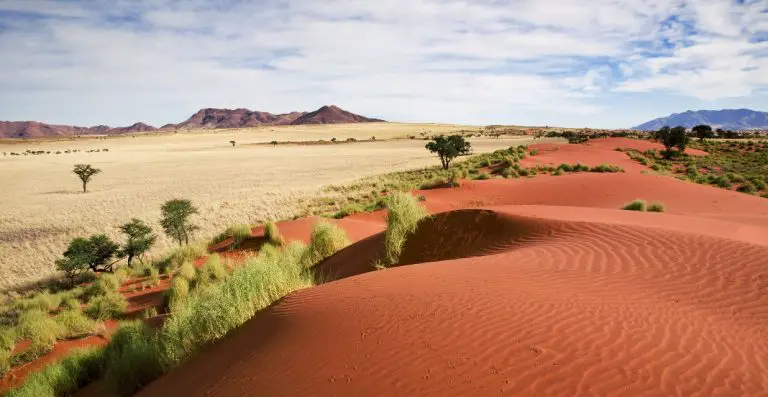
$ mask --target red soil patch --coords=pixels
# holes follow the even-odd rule
[[[768,261],[768,245],[715,236],[725,222],[702,218],[694,228],[679,223],[677,216],[589,209],[587,220],[578,220],[582,208],[558,209],[507,206],[442,215],[433,224],[425,224],[406,246],[404,258],[425,263],[359,275],[291,294],[176,371],[150,385],[140,395],[244,395],[257,390],[266,395],[328,395],[345,396],[436,395],[443,396],[492,395],[536,396],[547,395],[586,395],[625,396],[648,395],[702,396],[761,395],[768,387],[768,343],[763,331],[768,323],[768,295],[762,293]]]

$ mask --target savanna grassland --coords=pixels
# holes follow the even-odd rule
[[[0,289],[5,290],[44,278],[54,273],[54,260],[59,257],[71,238],[103,232],[116,239],[120,233],[116,227],[135,216],[158,228],[159,208],[164,201],[174,198],[189,198],[200,210],[194,221],[200,228],[195,238],[209,238],[231,225],[281,219],[302,213],[306,198],[329,194],[321,189],[325,185],[345,183],[364,177],[417,167],[437,165],[437,161],[424,147],[422,136],[460,131],[470,133],[478,128],[450,125],[382,123],[337,125],[272,127],[250,129],[188,132],[174,134],[129,136],[98,139],[0,142],[0,152],[51,151],[50,155],[0,156]],[[476,154],[533,142],[528,137],[470,138]],[[73,164],[86,163],[102,170],[88,185],[88,193],[82,194],[80,182],[72,172]],[[333,140],[339,143],[322,145],[268,144],[272,142]],[[154,251],[161,252],[173,244],[162,235]],[[344,143],[350,137],[359,142]]]

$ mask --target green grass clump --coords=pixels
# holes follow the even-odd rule
[[[388,213],[386,217],[387,227],[385,234],[385,255],[387,264],[391,266],[398,262],[402,249],[407,237],[410,233],[414,232],[419,222],[428,215],[423,206],[419,204],[417,200],[407,193],[395,193],[387,198],[387,207]]]
[[[16,334],[19,339],[27,339],[31,341],[30,350],[37,352],[47,351],[51,349],[62,333],[61,328],[57,322],[44,311],[39,309],[34,309],[22,313],[19,317],[16,329]]]
[[[174,268],[179,267],[186,262],[192,262],[197,259],[206,255],[207,253],[207,243],[203,241],[176,248],[163,260],[168,262],[168,266]]]
[[[17,339],[17,334],[16,330],[12,327],[8,326],[0,326],[0,350],[8,350],[8,351],[12,350],[16,343]]]
[[[601,164],[599,165],[591,168],[589,172],[606,173],[613,173],[624,172],[623,168],[614,165],[608,164]]]
[[[60,307],[66,310],[76,310],[81,308],[81,303],[77,298],[73,297],[70,296],[63,299],[61,304]]]
[[[646,211],[646,206],[647,206],[645,201],[640,199],[638,199],[626,205],[621,209],[625,210],[634,211],[639,211],[643,212]]]
[[[58,294],[52,294],[47,291],[45,291],[30,298],[24,299],[19,301],[15,304],[16,308],[22,311],[40,309],[38,310],[52,311],[58,308],[62,300],[62,295]]]
[[[11,350],[0,349],[0,378],[6,373],[11,370],[12,366],[11,358]]]
[[[121,396],[128,396],[132,395],[158,377],[164,373],[162,354],[157,345],[157,337],[154,331],[141,321],[135,321],[122,324],[114,333],[109,344],[104,350],[103,357],[105,370],[104,379],[108,389],[112,395]]]
[[[212,239],[211,244],[217,244],[229,238],[233,238],[233,247],[238,247],[245,240],[251,236],[251,226],[247,224],[238,224],[229,227],[223,232],[218,235]]]
[[[532,156],[536,156],[538,153],[538,149],[534,148],[535,149],[531,149],[529,153]]]
[[[152,286],[158,286],[160,283],[160,276],[159,271],[156,267],[152,266],[149,269],[149,281]]]
[[[204,264],[200,269],[198,273],[197,282],[203,285],[207,285],[209,283],[223,280],[228,276],[228,272],[221,262],[221,257],[217,254],[214,253],[209,256]]]
[[[280,230],[274,222],[268,222],[264,227],[264,237],[266,237],[268,243],[278,246],[285,244],[285,241],[282,234],[280,234]]]
[[[110,294],[101,295],[92,299],[88,307],[86,308],[85,313],[90,317],[97,320],[106,320],[119,317],[124,313],[127,307],[127,302],[123,296],[117,293],[108,293]]]
[[[165,296],[166,307],[172,312],[182,305],[186,303],[187,296],[189,295],[190,288],[189,281],[183,277],[176,277],[173,281]]]
[[[479,180],[485,180],[490,179],[490,175],[488,173],[482,172],[478,174],[472,179]]]
[[[71,309],[63,311],[56,316],[55,319],[61,330],[61,337],[66,338],[76,338],[92,334],[94,331],[96,326],[96,322],[85,316],[81,311]]]
[[[301,262],[307,267],[311,267],[345,247],[350,243],[345,231],[333,224],[322,221],[314,225],[312,231],[309,244],[304,253]]]
[[[180,267],[178,271],[178,277],[182,277],[186,279],[191,282],[197,280],[197,271],[195,265],[190,261],[185,261]]]
[[[655,203],[650,204],[647,209],[648,212],[665,212],[666,208],[664,204],[659,202],[655,202]]]
[[[361,204],[355,203],[348,203],[332,216],[337,219],[340,219],[353,214],[364,212],[365,208]],[[266,228],[265,231],[266,234]]]
[[[313,282],[312,273],[305,270],[302,259],[305,248],[301,244],[294,242],[279,250],[270,245],[265,246],[259,255],[248,259],[244,265],[235,270],[227,280],[204,289],[197,290],[189,295],[187,304],[179,308],[167,321],[161,331],[159,347],[163,350],[163,355],[167,366],[172,367],[191,357],[199,347],[223,337],[233,329],[241,325],[256,313],[294,290],[311,286]]]
[[[69,356],[58,362],[47,366],[42,370],[31,374],[22,386],[9,392],[7,397],[53,397],[73,395],[79,389],[95,381],[101,376],[103,363],[103,350],[99,348],[89,348],[87,349],[77,349],[70,352]]]
[[[756,186],[753,183],[749,182],[745,182],[737,188],[737,192],[738,191],[743,193],[754,194],[757,190]]]

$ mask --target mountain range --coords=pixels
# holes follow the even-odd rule
[[[665,117],[655,119],[631,128],[634,130],[657,130],[666,125],[673,127],[676,126],[682,126],[689,128],[702,124],[709,125],[714,128],[720,128],[728,130],[763,130],[768,129],[768,113],[746,109],[724,109],[720,110],[710,110],[688,111],[681,113],[675,113]]]
[[[324,106],[313,112],[293,112],[282,114],[275,114],[245,109],[223,109],[209,108],[201,109],[186,120],[177,124],[167,124],[158,128],[139,122],[130,126],[113,128],[103,125],[88,127],[49,124],[33,121],[0,121],[0,138],[25,138],[85,135],[112,135],[169,130],[238,128],[268,125],[338,124],[347,123],[384,122],[382,120],[361,116],[342,109],[334,105]]]

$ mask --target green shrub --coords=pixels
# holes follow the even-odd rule
[[[15,305],[20,311],[37,309],[47,311],[51,311],[57,309],[62,300],[62,296],[58,294],[52,294],[47,291],[45,291],[30,298],[18,301]]]
[[[649,205],[647,211],[650,212],[665,212],[666,209],[664,204],[659,202],[656,202]]]
[[[41,352],[50,350],[62,333],[61,327],[54,319],[48,316],[47,312],[39,309],[33,309],[20,314],[16,330],[17,337],[20,339],[28,339],[31,343],[29,350],[36,352]]]
[[[186,279],[189,281],[193,281],[197,279],[197,271],[195,265],[190,261],[185,261],[180,267],[178,272],[178,276]]]
[[[109,294],[98,296],[92,300],[89,306],[85,311],[87,315],[96,320],[105,320],[119,317],[124,313],[127,307],[127,303],[124,297],[117,293],[109,293]]]
[[[501,173],[504,178],[519,178],[520,176],[518,172],[514,169],[510,168],[504,168]]]
[[[408,235],[416,230],[418,223],[427,216],[427,212],[411,195],[404,193],[396,193],[388,197],[387,202],[387,207],[388,213],[386,218],[387,224],[387,229],[385,233],[385,250],[386,262],[390,265],[395,265],[398,261],[404,244]]]
[[[572,172],[574,171],[574,167],[568,164],[563,163],[558,166],[558,169],[563,171],[566,172]]]
[[[643,200],[638,199],[628,204],[623,207],[624,210],[635,211],[639,211],[643,212],[646,211],[646,202]]]
[[[750,194],[754,194],[757,190],[755,186],[755,185],[750,182],[745,182],[737,188],[737,191]]]
[[[614,165],[606,164],[601,164],[599,165],[591,168],[589,172],[606,173],[611,173],[624,172],[624,170],[620,167]]]
[[[562,168],[558,168],[556,171],[552,172],[552,175],[555,176],[561,176],[565,174],[564,170]]]
[[[97,294],[103,295],[113,293],[118,291],[121,285],[121,281],[117,275],[109,273],[104,273],[99,276],[99,279],[95,282]]]
[[[451,187],[460,187],[461,185],[460,178],[462,178],[462,171],[456,170],[458,169],[452,169],[451,172],[448,182]]]
[[[72,309],[63,311],[55,317],[55,321],[60,327],[62,334],[61,336],[65,338],[76,338],[92,334],[95,328],[96,324],[94,321],[86,317],[81,311]]]
[[[490,175],[487,173],[483,172],[478,174],[472,179],[479,180],[485,180],[490,179]]]
[[[301,262],[307,267],[311,267],[340,250],[349,245],[349,240],[344,230],[331,223],[321,221],[314,225],[312,231],[309,245],[303,255]]]
[[[11,350],[0,349],[0,377],[4,377],[5,373],[11,370],[12,366],[11,359]]]
[[[150,277],[149,281],[152,286],[158,286],[160,283],[160,277],[158,269],[152,266],[150,266],[149,271],[149,277]]]
[[[518,172],[519,176],[524,177],[526,177],[530,175],[529,169],[523,168],[522,168],[518,170]]]
[[[224,231],[212,239],[211,243],[216,244],[220,243],[226,240],[231,237],[233,240],[233,246],[236,247],[240,245],[244,240],[251,236],[251,226],[247,224],[237,224],[229,227]]]
[[[534,148],[535,149],[531,149],[529,153],[532,156],[536,156],[538,153],[538,149]]]
[[[197,243],[183,246],[177,248],[169,254],[167,260],[169,260],[172,267],[179,267],[186,261],[192,262],[197,259],[206,255],[207,253],[207,244],[204,242],[199,242]]]
[[[86,349],[75,349],[63,360],[47,366],[39,372],[32,373],[21,387],[12,390],[8,393],[8,397],[53,397],[74,395],[77,390],[97,380],[102,375],[103,359],[103,350],[99,348],[90,348]]]

